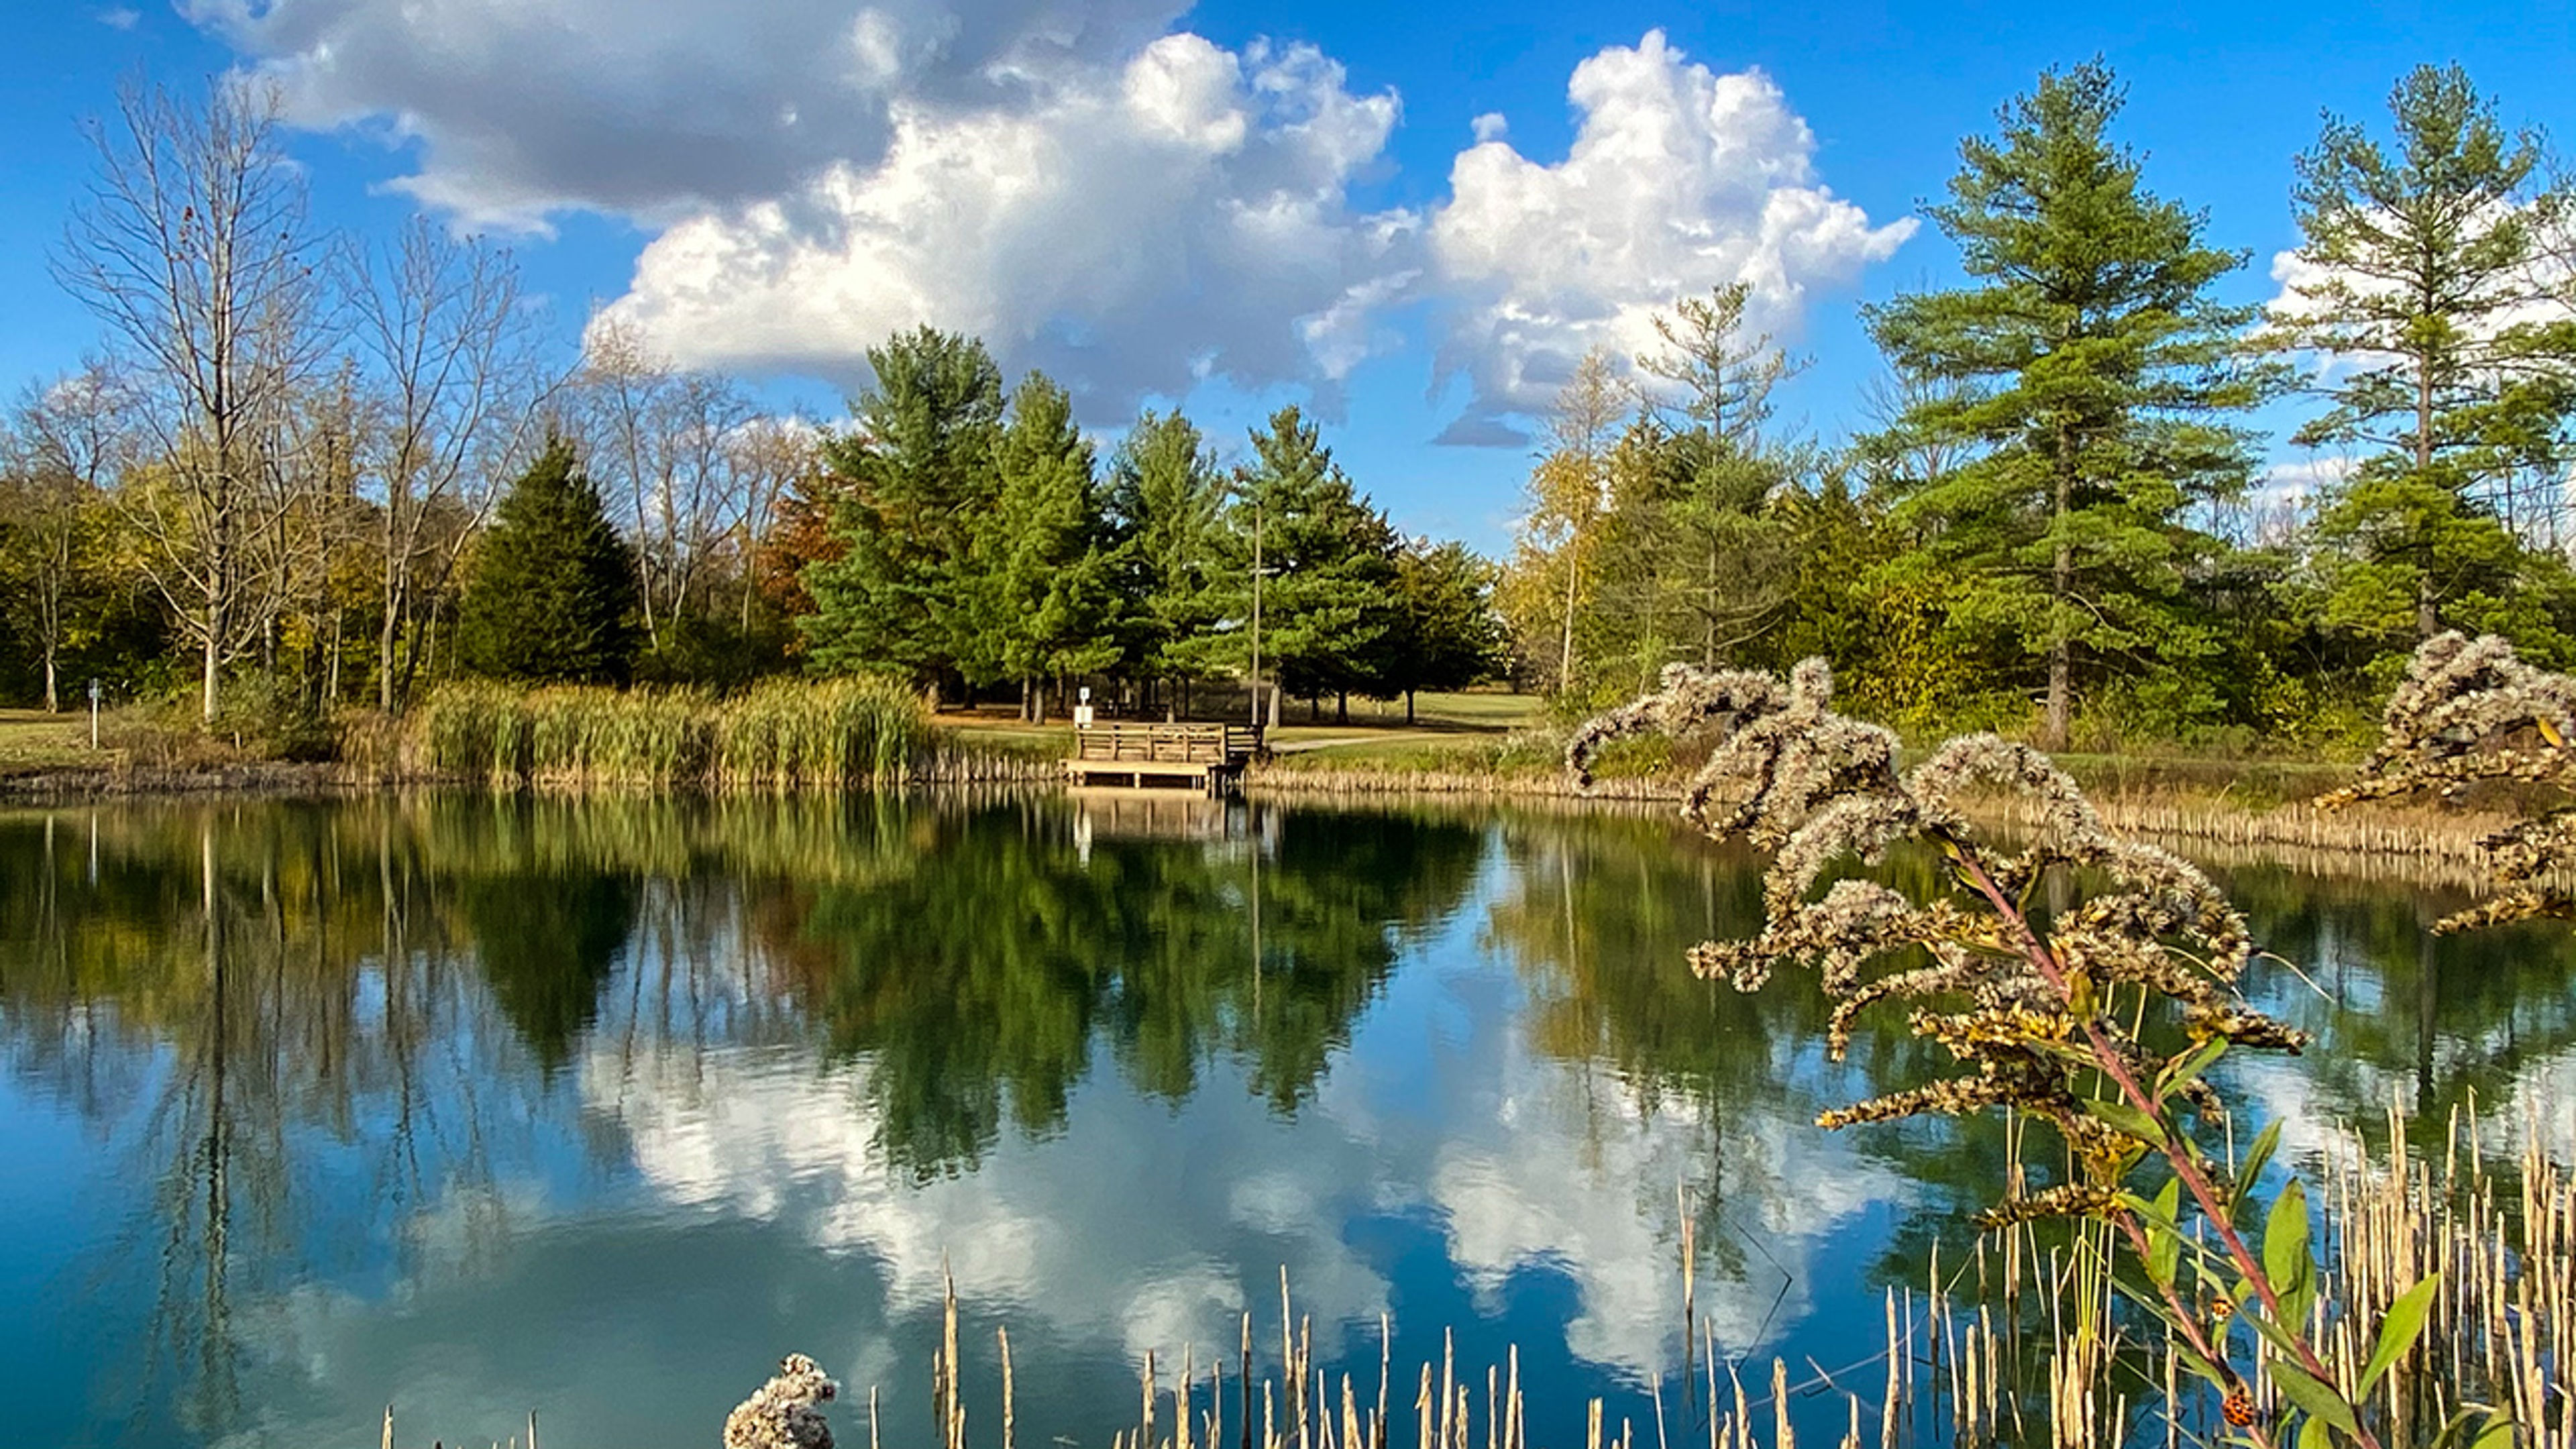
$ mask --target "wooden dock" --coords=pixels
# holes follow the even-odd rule
[[[1258,746],[1254,731],[1244,727],[1212,724],[1163,724],[1117,723],[1091,726],[1076,733],[1076,754],[1066,761],[1067,778],[1075,785],[1124,789],[1188,790],[1214,796],[1231,790]]]

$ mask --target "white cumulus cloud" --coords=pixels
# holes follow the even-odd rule
[[[1401,258],[1414,222],[1406,213],[1356,214],[1346,201],[1353,174],[1379,157],[1398,115],[1393,95],[1353,95],[1339,66],[1307,46],[1230,52],[1187,33],[1159,37],[1116,70],[1060,80],[1026,111],[896,107],[893,144],[876,165],[834,164],[792,195],[702,214],[670,228],[644,249],[628,292],[607,315],[637,325],[688,364],[799,367],[848,376],[864,346],[920,323],[979,334],[1012,365],[1045,367],[1099,410],[1122,411],[1146,392],[1178,394],[1212,373],[1249,385],[1338,381],[1376,346],[1376,310],[1408,280]]]
[[[1165,30],[1188,6],[1172,0],[767,0],[752,10],[721,0],[182,0],[183,12],[281,81],[294,119],[315,127],[376,123],[417,148],[417,172],[400,183],[427,204],[480,225],[539,226],[550,213],[588,208],[661,224],[712,206],[783,195],[829,165],[871,165],[893,140],[895,106],[911,103],[1008,112],[1029,104],[1035,77],[1117,61]]]
[[[1354,87],[1340,63],[1309,45],[1224,47],[1175,27],[1186,0],[773,0],[754,19],[718,0],[182,0],[186,15],[280,82],[299,125],[372,131],[399,146],[409,173],[394,182],[433,210],[474,225],[541,230],[570,211],[619,216],[648,236],[625,292],[607,309],[682,363],[864,381],[864,349],[919,323],[981,334],[1008,368],[1043,367],[1067,383],[1095,422],[1216,377],[1245,388],[1304,387],[1329,405],[1356,368],[1431,326],[1439,378],[1466,377],[1471,395],[1452,441],[1512,441],[1510,419],[1540,409],[1585,346],[1642,347],[1655,309],[1737,279],[1755,286],[1762,325],[1785,330],[1817,289],[1840,284],[1902,243],[1913,221],[1877,225],[1815,175],[1816,140],[1775,83],[1759,71],[1722,75],[1651,34],[1583,60],[1568,89],[1581,121],[1569,154],[1553,162],[1520,154],[1501,113],[1476,116],[1443,198],[1426,212],[1370,206],[1362,190],[1391,176],[1388,144],[1402,107],[1394,90]]]
[[[1568,91],[1581,120],[1567,158],[1552,165],[1531,160],[1506,142],[1500,122],[1478,124],[1479,141],[1452,166],[1451,199],[1430,218],[1428,241],[1449,313],[1441,346],[1440,369],[1472,379],[1474,402],[1451,436],[1458,441],[1500,441],[1503,415],[1543,411],[1585,350],[1599,344],[1625,356],[1653,345],[1652,316],[1678,298],[1737,281],[1752,285],[1757,320],[1772,328],[1791,325],[1813,288],[1849,282],[1865,265],[1888,257],[1916,228],[1912,217],[1874,226],[1859,207],[1832,194],[1814,172],[1815,138],[1773,79],[1757,70],[1722,75],[1688,59],[1657,30],[1633,47],[1609,47],[1578,65]]]

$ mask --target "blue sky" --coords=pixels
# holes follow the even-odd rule
[[[1791,386],[1784,413],[1829,439],[1859,423],[1856,393],[1877,368],[1856,305],[1957,275],[1948,242],[1910,217],[1951,171],[1956,143],[2045,67],[2103,55],[2131,86],[2123,137],[2147,153],[2150,186],[2209,210],[2213,240],[2254,254],[2227,290],[2241,301],[2271,296],[2270,259],[2291,244],[2290,157],[2313,140],[2321,108],[2375,119],[2391,82],[2413,63],[2460,61],[2510,118],[2576,135],[2576,27],[2568,3],[2401,5],[2343,12],[2185,2],[2151,7],[1882,4],[1817,8],[1493,0],[1477,6],[1150,0],[537,0],[197,0],[184,4],[20,5],[0,81],[0,122],[12,139],[0,182],[0,380],[12,387],[76,364],[96,328],[48,279],[45,258],[91,162],[78,128],[136,70],[183,85],[231,65],[280,75],[323,222],[380,229],[419,209],[509,239],[566,350],[603,305],[684,361],[740,373],[774,399],[835,411],[866,345],[915,320],[985,332],[1007,363],[1066,375],[1104,435],[1140,402],[1183,402],[1226,446],[1281,400],[1315,404],[1345,465],[1407,527],[1501,548],[1529,458],[1506,438],[1581,346],[1633,338],[1660,294],[1753,277],[1770,324],[1815,365]]]

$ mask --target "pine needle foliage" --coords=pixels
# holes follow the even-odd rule
[[[2391,89],[2386,143],[2352,120],[2329,117],[2316,146],[2299,157],[2293,198],[2302,235],[2286,297],[2270,319],[2273,339],[2322,363],[2309,386],[2328,405],[2294,441],[2356,452],[2355,470],[2332,491],[2316,523],[2328,559],[2324,620],[2375,644],[2422,642],[2453,625],[2565,643],[2564,621],[2542,605],[2566,590],[2563,562],[2525,542],[2554,542],[2566,471],[2567,430],[2576,413],[2566,367],[2576,328],[2549,260],[2553,232],[2576,207],[2576,191],[2547,183],[2544,138],[2508,128],[2462,70],[2421,65]]]
[[[2116,679],[2166,690],[2165,710],[2181,720],[2206,716],[2217,707],[2208,664],[2221,640],[2185,585],[2219,545],[2191,522],[2197,509],[2240,491],[2253,461],[2247,432],[2229,420],[2277,390],[2278,370],[2247,358],[2237,339],[2256,309],[2219,304],[2212,289],[2247,258],[2206,244],[2207,216],[2145,189],[2142,160],[2110,137],[2126,95],[2099,61],[2041,74],[2035,89],[2001,109],[1996,135],[1967,137],[1945,201],[1927,209],[1961,251],[1967,286],[1903,296],[1863,314],[1899,374],[1924,383],[1893,430],[1909,449],[1957,457],[1945,471],[1892,479],[1892,522],[1913,539],[1894,572],[1945,588],[1951,621],[2045,691],[2041,744],[2064,749],[2078,690]]]
[[[1005,396],[1001,372],[980,340],[923,327],[868,352],[877,386],[856,398],[854,425],[826,441],[823,460],[834,481],[833,553],[809,566],[802,577],[817,612],[800,620],[814,667],[828,671],[881,670],[901,673],[916,683],[937,685],[973,661],[977,641],[976,538],[1000,491],[992,455],[1002,428]]]

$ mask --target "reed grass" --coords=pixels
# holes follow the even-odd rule
[[[457,779],[500,787],[697,789],[770,791],[855,789],[906,784],[1011,781],[1050,776],[1053,770],[1019,752],[966,744],[933,728],[923,701],[898,684],[870,678],[770,681],[733,697],[682,691],[553,688],[523,691],[481,681],[443,686],[416,709],[391,765],[397,777]]]

